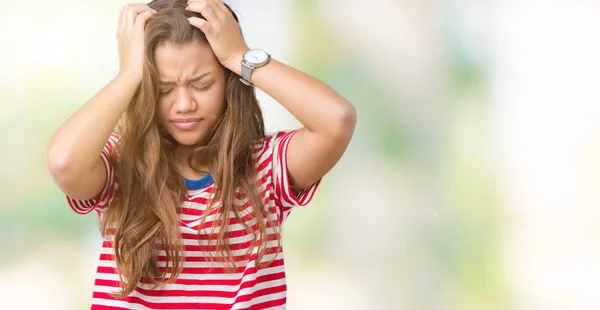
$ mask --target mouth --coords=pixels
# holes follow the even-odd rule
[[[199,124],[202,119],[200,118],[187,118],[185,119],[176,119],[170,120],[170,123],[176,128],[183,131],[189,131],[195,129]]]

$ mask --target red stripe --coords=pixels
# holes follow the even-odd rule
[[[102,190],[101,196],[96,200],[91,199],[85,200],[78,200],[67,196],[67,200],[70,207],[78,214],[87,214],[92,210],[99,207],[105,208],[108,202],[113,195],[114,191],[113,167],[110,154],[113,147],[113,142],[110,137],[102,151],[101,157],[105,167],[106,175],[106,180]],[[101,202],[105,205],[100,206]]]
[[[150,302],[138,297],[128,296],[120,300],[141,305],[154,309],[228,309],[238,303],[250,301],[255,298],[267,295],[279,293],[286,291],[286,284],[282,285],[261,289],[245,295],[239,296],[230,304],[204,303],[184,303]],[[92,297],[113,300],[118,300],[107,293],[99,292],[94,292]],[[199,291],[197,296],[216,297],[222,297],[217,295],[210,294],[217,291]],[[164,295],[156,294],[157,291],[152,291],[154,297],[185,297],[188,295]],[[267,302],[252,306],[247,309],[262,309],[260,305],[267,303]],[[142,294],[151,291],[138,288],[135,289]],[[278,301],[272,301],[276,303]],[[222,294],[222,292],[217,293]]]
[[[144,295],[154,297],[192,297],[199,296],[208,297],[231,298],[238,296],[240,290],[251,288],[258,284],[270,281],[279,280],[285,278],[285,272],[279,272],[277,273],[264,275],[242,283],[233,285],[235,287],[239,286],[238,290],[232,291],[204,290],[190,290],[168,289],[169,290],[161,289],[148,289],[136,287],[136,291]],[[118,288],[118,281],[102,281],[101,283],[97,282],[96,285],[100,285]],[[263,289],[255,291],[256,292],[264,291]],[[253,294],[252,293],[253,297],[259,297]],[[213,284],[216,285],[223,285],[221,284]]]
[[[216,245],[184,245],[184,250],[187,252],[197,252],[201,253],[206,252],[220,252],[221,249],[217,249]],[[233,251],[241,250],[245,250],[249,249],[249,246],[255,242],[252,240],[244,242],[235,244],[230,244],[230,249]],[[266,240],[267,241],[274,241],[278,239],[276,234],[268,234]],[[275,246],[270,247],[266,249],[278,248]],[[113,248],[107,245],[103,248]],[[161,245],[156,245],[159,247]]]
[[[244,295],[236,299],[236,302],[247,302],[255,298],[262,296],[279,293],[287,291],[286,290],[286,284],[278,286],[272,287],[270,287],[258,290],[254,292],[250,295]],[[256,306],[254,306],[250,308],[253,309],[264,309]]]
[[[211,262],[211,258],[204,256],[188,256],[190,255],[184,257],[184,262]],[[233,256],[234,261],[252,261],[256,259],[256,254],[253,254],[248,257],[245,255],[241,255]],[[264,255],[268,255],[283,251],[281,246],[274,246],[265,249]],[[98,257],[100,261],[114,261],[114,254],[102,254]],[[157,255],[157,261],[161,262],[166,261],[166,255]],[[113,268],[111,267],[103,267],[101,266],[97,268]],[[276,264],[271,266],[277,266]]]
[[[260,154],[257,156],[256,157],[254,161],[256,163],[270,148],[271,143],[272,141],[272,137],[270,136],[268,137],[266,137],[263,141],[262,146],[259,147]]]
[[[122,299],[124,301],[133,304],[138,304],[153,309],[229,309],[233,306],[238,303],[250,301],[254,298],[261,296],[283,292],[286,290],[286,285],[259,290],[250,295],[244,295],[239,297],[231,304],[203,303],[177,303],[155,302],[149,302],[137,297],[133,297],[129,296]],[[116,300],[107,293],[95,292],[93,294],[93,298]],[[259,305],[266,304],[262,303],[247,309],[262,309]]]
[[[216,255],[217,248],[214,244],[202,245],[192,241],[192,245],[184,245],[185,250],[181,275],[189,276],[193,279],[176,279],[173,284],[198,286],[198,290],[182,289],[169,289],[169,284],[163,289],[150,289],[137,287],[136,291],[144,295],[140,297],[125,297],[123,301],[155,309],[228,309],[237,304],[246,303],[246,309],[262,309],[283,306],[287,302],[285,297],[268,295],[286,292],[286,284],[266,288],[240,295],[240,289],[255,289],[257,285],[269,281],[285,279],[285,271],[264,269],[256,279],[251,279],[262,269],[255,267],[249,267],[246,262],[255,260],[256,254],[249,256],[241,254],[231,258],[241,266],[234,269],[235,279],[203,279],[202,274],[216,274],[219,278],[232,273],[220,263],[209,264],[205,267],[188,267],[191,262],[211,262],[211,258],[204,255]],[[268,207],[267,215],[274,214],[280,223],[291,210],[291,206],[306,204],[312,199],[320,180],[294,197],[289,184],[285,150],[296,131],[280,132],[275,136],[266,137],[252,149],[252,154],[257,171],[261,176],[256,178],[256,185],[266,188],[259,193]],[[220,207],[209,211],[213,215],[218,215],[205,223],[199,235],[195,233],[181,233],[183,240],[194,240],[213,241],[217,238],[223,219],[219,217]],[[180,221],[180,226],[198,229],[185,224],[194,223],[208,211],[202,209],[208,202],[207,198],[198,197],[185,200],[194,204],[183,204],[190,207],[180,207],[181,214],[196,219]],[[235,225],[253,220],[255,216],[246,194],[236,191],[235,198],[243,203],[238,209],[243,215],[239,221],[234,216],[229,219],[229,225]],[[96,204],[108,202],[114,193],[114,185],[118,180],[112,171],[112,163],[108,161],[107,166],[114,180],[105,190]],[[203,296],[230,299],[234,302],[230,304],[206,303],[197,303],[194,296]],[[75,201],[68,200],[76,211],[89,211],[98,205],[89,205],[92,201]],[[242,238],[253,234],[244,228],[237,228],[226,232],[227,238]],[[119,280],[96,279],[95,285],[120,289]],[[106,146],[107,152],[103,155],[111,155],[119,141],[118,135],[112,135]],[[253,240],[230,245],[232,250],[237,251],[251,250]],[[161,297],[190,297],[192,302],[181,303],[171,302],[161,302]],[[97,273],[116,274],[117,270],[113,267],[98,266]],[[211,290],[205,287],[210,285],[221,285],[231,287],[235,291]],[[266,249],[265,254],[271,254],[282,251],[280,243]],[[280,255],[277,260],[272,261],[268,267],[279,268],[285,263]],[[100,254],[99,260],[114,262],[114,254]],[[262,240],[269,241],[277,240],[278,233],[270,233]],[[94,297],[116,300],[105,293],[94,292]],[[166,257],[163,251],[156,257],[159,263],[165,265]],[[124,309],[117,307],[93,306],[92,309]],[[276,159],[280,163],[278,171],[272,171],[273,163]],[[104,241],[103,247],[112,249],[112,242]],[[264,302],[254,304],[255,299],[263,295]],[[158,269],[167,273],[173,269],[165,266]],[[145,296],[157,298],[158,302],[149,302]],[[252,224],[250,231],[258,231],[258,224]],[[267,218],[265,225],[270,228],[270,222]],[[215,190],[214,183],[208,189]],[[108,232],[109,238],[114,229]],[[214,225],[216,230],[210,230]],[[192,254],[202,256],[190,256]]]
[[[211,227],[206,229],[211,231],[211,233],[203,233],[199,235],[198,234],[182,233],[181,236],[184,241],[195,240],[214,240],[218,238],[219,232],[219,227],[215,227],[214,233]],[[243,228],[238,230],[233,230],[226,233],[226,237],[230,238],[243,237],[248,236],[253,234],[245,229]],[[104,240],[102,246],[104,248],[112,248],[113,246],[112,241]],[[258,224],[255,224],[249,227],[254,233],[259,231]],[[271,233],[268,233],[269,239],[266,240],[277,240],[272,238],[276,238],[275,232]],[[266,228],[271,228],[271,224],[267,222],[265,225]],[[109,232],[114,233],[114,229],[110,229]],[[235,219],[231,219],[232,221]],[[111,237],[114,235],[110,235]]]
[[[142,299],[135,297],[128,296],[120,300],[133,304],[141,305],[153,309],[229,309],[229,305],[210,303],[176,303],[148,302]],[[114,298],[107,293],[99,292],[93,292],[93,298],[105,299],[110,300],[119,300]]]
[[[214,220],[210,220],[206,221],[203,225],[203,229],[210,229],[215,226],[219,227],[222,223],[223,219],[219,218],[215,218]],[[200,220],[200,216],[199,217],[187,220],[179,220],[187,226],[196,230],[201,222],[196,223],[199,224],[190,226],[189,224]],[[246,223],[254,219],[254,213],[247,213],[241,217],[241,220]],[[229,217],[229,225],[241,224],[240,220],[239,220],[234,216]],[[265,223],[269,222],[269,218],[265,218]],[[250,205],[247,203],[247,207]],[[244,213],[243,211],[239,213]]]
[[[249,226],[251,233],[244,229],[234,230],[226,232],[226,237],[229,238],[244,237],[252,234],[251,232],[258,232],[259,229],[258,224],[253,224],[255,225]],[[218,238],[218,232],[207,234],[203,233],[199,235],[195,234],[181,233],[183,240],[205,240],[214,239]]]
[[[279,170],[272,173],[275,174],[276,172],[279,177],[274,177],[273,181],[275,185],[276,194],[281,200],[293,205],[293,203],[287,195],[287,191],[289,186],[289,180],[287,174],[287,164],[284,152],[284,150],[289,140],[287,139],[289,134],[283,134],[276,146],[276,154],[273,155],[276,156],[279,163]]]
[[[257,172],[259,173],[263,171],[263,170],[268,168],[270,165],[272,161],[272,154],[271,154],[265,158],[257,167]]]
[[[239,285],[245,275],[246,276],[256,274],[259,270],[264,268],[251,267],[244,266],[237,269],[235,274],[239,274],[239,279],[201,279],[200,277],[196,279],[186,279],[180,278],[176,279],[175,284],[190,285]],[[231,273],[222,268],[214,267],[210,268],[206,267],[201,268],[198,267],[194,268],[184,268],[181,273],[186,275],[195,274],[199,274],[196,272],[185,272],[191,269],[203,269],[205,270],[204,274],[216,274],[231,275]],[[118,275],[117,269],[113,267],[98,266],[97,273]],[[280,259],[273,261],[267,266],[265,268],[272,268],[280,267],[284,265],[283,259]],[[113,286],[118,287],[118,281],[112,280],[104,280],[96,278],[96,282],[101,281],[110,281],[106,283],[113,283],[107,286]],[[171,274],[167,273],[167,277]]]
[[[202,256],[190,256],[188,255],[184,257],[184,262],[210,262],[212,261],[210,257]],[[253,254],[249,257],[245,255],[236,255],[231,258],[236,262],[243,261],[251,261],[255,259],[257,255]],[[278,251],[282,251],[281,245],[278,247],[274,246],[265,249],[265,255],[274,254]],[[101,261],[114,261],[114,254],[100,254],[99,259]],[[157,255],[157,261],[161,262],[166,261],[166,255]],[[209,254],[214,254],[213,252]]]
[[[130,310],[127,308],[111,306],[97,305],[96,305],[92,305],[91,310]]]
[[[246,308],[243,308],[243,310],[261,310],[278,306],[282,306],[286,304],[286,297],[278,299],[259,303],[258,303]]]
[[[191,199],[186,197],[184,201],[187,202],[191,202],[206,205],[210,202],[208,197],[204,197],[198,196]],[[197,208],[181,207],[181,209],[188,210],[193,210],[197,212],[200,212],[200,216],[204,210],[201,210]],[[257,184],[259,188],[263,186],[266,182],[267,180],[266,178],[262,178],[260,183],[257,183]],[[242,200],[245,197],[243,193],[236,192],[236,198]],[[261,196],[264,196],[268,189],[268,187],[260,192]]]

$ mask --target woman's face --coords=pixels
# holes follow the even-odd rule
[[[158,115],[160,123],[179,144],[189,146],[196,144],[204,140],[213,129],[219,119],[224,114],[225,102],[224,94],[225,84],[225,72],[208,44],[192,43],[180,46],[169,44],[157,47],[155,54],[155,62],[160,78],[158,105]]]

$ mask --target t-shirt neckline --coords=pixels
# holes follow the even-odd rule
[[[215,181],[213,179],[210,174],[206,174],[205,176],[200,179],[195,180],[191,179],[184,178],[185,180],[186,185],[189,190],[198,190],[206,187]]]

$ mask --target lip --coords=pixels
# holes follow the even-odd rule
[[[200,118],[179,118],[170,120],[171,124],[178,129],[185,131],[187,131],[192,130],[197,127],[201,120]]]

